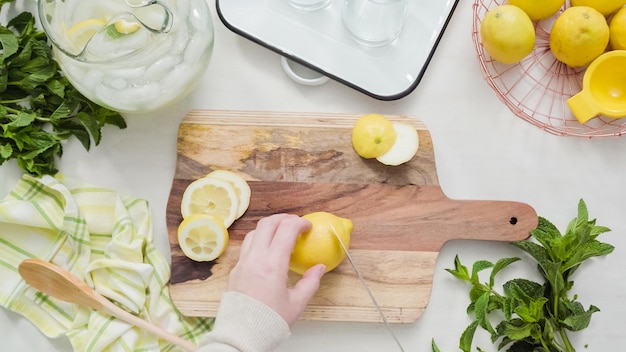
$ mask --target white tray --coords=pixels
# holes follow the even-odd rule
[[[377,48],[364,47],[356,43],[350,36],[342,24],[340,12],[343,5],[343,0],[333,0],[332,4],[325,9],[309,12],[297,10],[288,5],[286,0],[216,0],[217,13],[222,22],[232,31],[250,40],[377,99],[384,100],[393,100],[402,98],[412,92],[418,84],[429,62],[451,16],[459,0],[410,0],[403,30],[397,40],[392,44]]]

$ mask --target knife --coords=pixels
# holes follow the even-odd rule
[[[329,226],[338,241],[353,269],[356,273],[359,280],[367,292],[370,298],[377,310],[385,326],[396,343],[401,351],[404,352],[404,350],[399,340],[387,320],[385,315],[372,292],[366,282],[356,264],[342,240],[333,225],[329,222]]]

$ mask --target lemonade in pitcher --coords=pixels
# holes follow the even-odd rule
[[[185,96],[195,87],[209,63],[213,48],[214,37],[211,13],[205,0],[39,0],[39,14],[43,27],[53,44],[55,57],[68,80],[86,97],[103,106],[122,112],[145,112],[152,111],[176,101]]]

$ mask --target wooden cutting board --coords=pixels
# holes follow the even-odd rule
[[[442,245],[452,239],[511,241],[526,239],[537,224],[537,216],[533,208],[523,203],[503,201],[452,200],[446,197],[438,183],[432,139],[426,126],[417,119],[403,116],[387,116],[390,120],[412,124],[418,130],[420,145],[417,155],[408,163],[393,167],[359,157],[351,147],[351,127],[360,115],[196,110],[189,113],[179,126],[176,170],[167,206],[167,225],[171,250],[172,267],[170,293],[175,304],[183,314],[191,316],[215,316],[230,270],[237,261],[240,244],[246,233],[254,228],[259,218],[275,213],[286,212],[301,215],[315,211],[327,211],[352,220],[354,224],[350,252],[390,323],[415,322],[429,302],[436,259]],[[198,263],[186,258],[178,245],[177,228],[182,219],[180,212],[181,197],[188,184],[216,169],[225,169],[240,173],[249,183],[252,190],[251,203],[247,212],[229,228],[230,242],[225,253],[214,262]],[[304,313],[301,319],[344,321],[379,322],[381,318],[350,264],[346,259],[339,267],[324,276],[320,288]],[[290,272],[290,282],[295,282],[299,276]]]

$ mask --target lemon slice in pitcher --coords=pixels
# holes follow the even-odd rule
[[[93,18],[79,22],[68,29],[67,32],[68,37],[74,47],[78,50],[82,50],[89,41],[97,32],[100,29],[106,25],[106,19]]]
[[[214,260],[224,252],[228,244],[229,235],[226,228],[219,219],[209,215],[203,214],[195,214],[183,220],[179,226],[178,231],[178,239],[179,245],[185,255],[195,261],[202,262]]]
[[[115,21],[114,25],[115,31],[121,34],[130,34],[135,32],[140,29],[140,27],[139,23],[122,19]]]
[[[214,177],[203,177],[192,182],[184,191],[181,202],[181,213],[184,218],[197,214],[202,214],[215,216],[223,221],[223,225],[227,228],[236,220],[239,209],[239,198],[234,186],[230,182]]]

